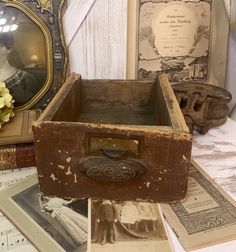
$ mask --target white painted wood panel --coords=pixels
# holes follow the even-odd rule
[[[92,7],[95,1],[96,0],[88,0],[86,1],[82,0],[78,0],[70,3],[63,17],[64,27],[66,27],[65,31],[64,32],[65,40],[68,47],[79,28],[82,23]]]
[[[76,72],[81,74],[83,78],[92,79],[94,78],[99,79],[124,79],[126,75],[126,67],[127,21],[127,0],[121,0],[117,1],[111,0],[95,0],[95,1],[92,7],[89,11],[83,22],[78,21],[82,23],[77,31],[72,37],[71,33],[69,38],[73,38],[69,45],[68,52],[69,52],[70,72]],[[75,1],[70,0],[66,14],[68,18],[71,13],[70,8],[74,13],[81,11],[75,7]],[[69,34],[70,27],[69,25],[64,26],[65,33]],[[69,7],[74,5],[74,9]]]
[[[235,80],[236,72],[236,0],[230,0],[232,1],[227,0],[231,3],[231,6],[228,6],[228,13],[230,16],[230,21],[231,25],[230,28],[230,32],[228,48],[228,52],[227,73],[227,77],[226,88],[231,92],[232,96],[232,100],[230,104],[230,108],[232,108],[231,114],[231,118],[236,121],[236,84]]]

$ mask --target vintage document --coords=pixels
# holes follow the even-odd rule
[[[168,74],[169,79],[174,82],[192,80],[197,80],[206,81],[208,77],[209,65],[210,38],[211,30],[212,8],[213,0],[201,1],[192,0],[188,1],[169,1],[157,0],[153,1],[145,0],[138,0],[139,9],[138,22],[138,78],[152,78],[159,71],[163,71]]]
[[[164,215],[170,225],[173,229],[183,246],[187,250],[191,250],[227,241],[236,239],[236,202],[222,190],[220,186],[213,181],[193,160],[190,167],[190,173],[188,185],[188,190],[186,198],[183,201],[169,204],[161,204],[161,208]]]

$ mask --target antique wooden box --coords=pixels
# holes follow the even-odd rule
[[[83,80],[78,74],[72,74],[59,91],[33,127],[40,189],[44,194],[62,197],[87,197],[126,200],[145,199],[162,202],[177,200],[184,198],[187,189],[188,167],[190,161],[191,145],[191,135],[186,124],[174,94],[165,75],[160,75],[157,81],[148,81],[90,80]]]

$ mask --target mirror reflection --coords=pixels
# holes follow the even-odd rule
[[[10,7],[0,3],[0,81],[5,82],[6,86],[14,98],[16,107],[22,106],[31,100],[40,90],[45,84],[47,75],[46,70],[47,65],[46,56],[45,40],[44,35],[39,26],[22,11],[14,7]]]

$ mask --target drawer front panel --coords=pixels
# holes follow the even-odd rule
[[[147,132],[131,130],[128,131],[106,127],[98,129],[81,125],[73,124],[72,126],[65,123],[42,125],[35,133],[35,148],[37,155],[37,165],[39,177],[40,189],[44,194],[62,197],[69,197],[76,198],[87,197],[126,200],[145,199],[163,202],[182,199],[186,193],[188,173],[188,166],[191,150],[191,139],[186,135],[181,136],[163,132],[156,133],[151,131]],[[103,139],[109,145],[97,145],[96,143]],[[136,147],[126,148],[126,144],[130,142]],[[119,143],[119,139],[122,139],[122,144]]]

